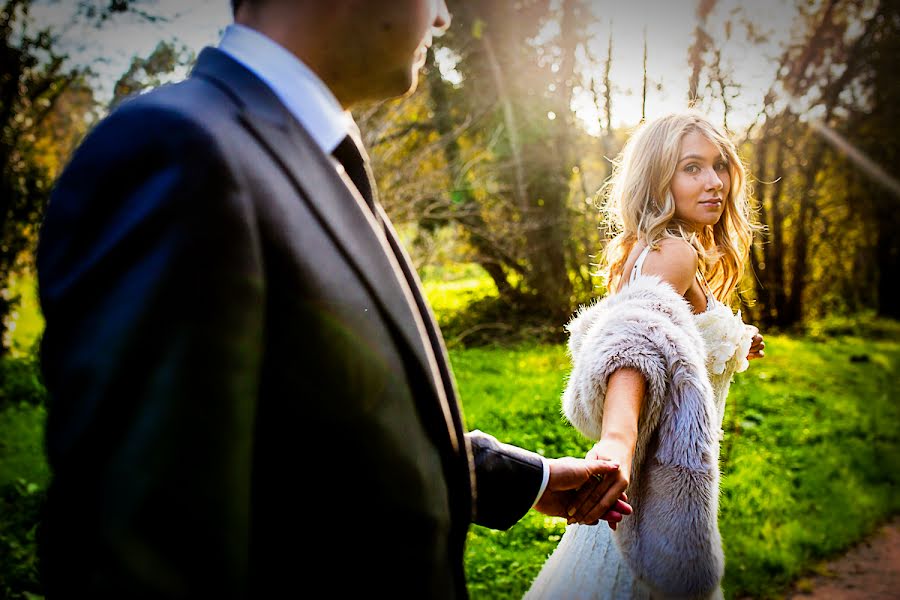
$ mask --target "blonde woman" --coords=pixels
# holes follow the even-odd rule
[[[618,232],[604,253],[609,297],[579,311],[567,327],[573,368],[563,396],[563,410],[572,424],[596,443],[588,456],[613,459],[623,467],[585,492],[604,499],[597,506],[611,506],[618,497],[627,498],[635,513],[609,528],[571,525],[533,584],[527,598],[718,598],[724,563],[717,521],[719,443],[726,396],[733,374],[746,369],[749,360],[764,356],[764,338],[729,308],[728,301],[741,278],[752,235],[745,171],[733,145],[723,131],[702,115],[690,111],[666,116],[644,125],[626,144],[608,189],[606,210]],[[570,523],[596,521],[600,514],[571,514]]]

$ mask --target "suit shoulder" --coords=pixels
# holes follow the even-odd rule
[[[179,83],[166,85],[149,92],[125,99],[100,125],[145,129],[148,136],[160,136],[178,139],[190,139],[194,137],[214,138],[225,122],[233,120],[236,109],[231,100],[220,90],[207,82],[197,79],[189,79]]]
[[[169,85],[125,100],[91,130],[77,150],[61,177],[63,181],[70,172],[91,173],[130,172],[136,174],[143,172],[148,173],[172,161],[187,163],[199,161],[227,163],[227,121],[234,121],[231,113],[235,110],[215,87],[200,81],[188,80],[182,83]]]

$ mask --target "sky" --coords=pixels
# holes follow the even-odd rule
[[[31,15],[38,27],[51,26],[59,33],[58,48],[69,55],[73,63],[88,65],[99,75],[94,83],[99,96],[103,99],[111,98],[114,83],[128,68],[134,56],[147,57],[161,41],[171,41],[184,46],[196,54],[205,46],[216,44],[222,31],[231,21],[230,0],[137,0],[135,6],[139,9],[163,18],[153,23],[133,13],[115,15],[99,28],[83,20],[73,23],[75,0],[34,0]],[[185,75],[179,72],[176,77]]]
[[[650,86],[647,103],[648,117],[685,107],[689,74],[687,56],[696,23],[696,0],[590,0],[590,6],[598,22],[590,31],[589,50],[594,57],[605,60],[610,26],[614,29],[611,78],[614,83],[613,106],[613,125],[619,127],[637,124],[640,120],[644,31],[647,37]],[[204,45],[214,44],[231,19],[229,0],[139,0],[137,7],[165,18],[154,24],[134,14],[118,15],[99,29],[87,23],[72,23],[74,0],[35,0],[31,15],[38,26],[50,25],[61,32],[58,44],[76,63],[89,64],[98,75],[95,85],[101,98],[110,98],[114,81],[127,69],[133,56],[148,56],[160,41],[175,41],[197,54]],[[734,131],[745,127],[755,117],[762,98],[774,78],[775,62],[790,32],[796,11],[796,0],[719,0],[709,19],[709,28],[722,48],[725,65],[742,89],[729,116],[729,125]],[[722,34],[724,20],[738,16],[737,10],[770,37],[765,45],[748,45],[743,27],[734,27],[731,38],[726,40]],[[587,94],[576,98],[574,107],[588,133],[598,133],[598,114]],[[721,117],[721,106],[702,107],[715,117]]]
[[[657,115],[686,108],[689,78],[688,51],[697,22],[694,0],[628,0],[627,2],[601,1],[591,3],[599,23],[591,32],[589,44],[591,54],[605,61],[610,28],[613,33],[612,65],[610,77],[614,85],[613,106],[613,125],[618,127],[638,124],[641,114],[644,31],[647,38],[647,67],[649,78],[647,105],[647,118],[651,119]],[[754,0],[750,2],[734,0],[720,0],[709,18],[708,29],[722,49],[724,63],[742,90],[729,115],[729,126],[733,129],[743,128],[755,117],[763,97],[773,80],[782,45],[788,39],[796,12],[795,3],[784,0]],[[731,39],[725,40],[724,23],[728,18],[735,22],[740,14],[752,20],[769,38],[766,44],[752,45],[747,42],[745,29],[733,26]],[[590,124],[588,131],[596,131],[597,114],[588,101],[577,103],[579,115]],[[717,118],[721,118],[721,107],[718,103],[704,109]]]

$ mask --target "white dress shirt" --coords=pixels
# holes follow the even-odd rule
[[[334,95],[315,73],[293,54],[260,32],[238,24],[232,24],[227,27],[219,44],[218,48],[242,64],[268,85],[285,106],[310,134],[326,155],[330,155],[345,136],[356,129],[351,113],[343,109]]]
[[[220,41],[218,48],[243,65],[265,82],[291,113],[302,125],[325,154],[330,156],[341,140],[357,128],[350,112],[344,109],[331,91],[314,72],[292,53],[265,35],[251,28],[238,24],[231,24],[226,29]],[[542,457],[543,471],[542,483],[533,505],[540,499],[546,489],[549,479],[549,462]]]

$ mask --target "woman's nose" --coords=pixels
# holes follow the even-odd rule
[[[721,190],[724,184],[714,168],[710,168],[707,180],[707,190]]]

